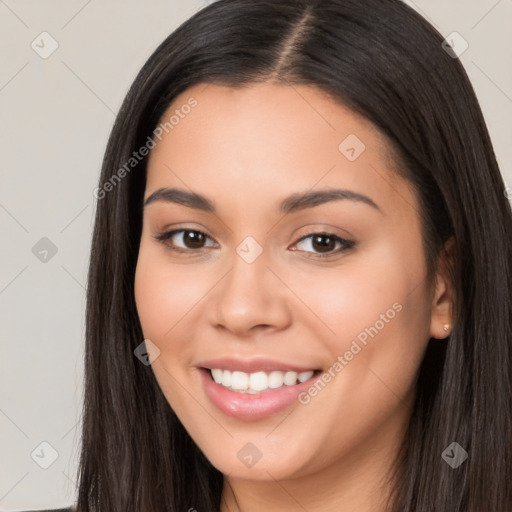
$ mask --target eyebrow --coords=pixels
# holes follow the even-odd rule
[[[279,206],[279,211],[284,214],[287,214],[318,206],[332,201],[347,200],[366,204],[384,214],[378,205],[370,198],[360,193],[344,189],[327,189],[313,192],[295,193],[289,196],[282,201]],[[144,208],[152,203],[159,201],[174,203],[207,212],[216,213],[216,209],[214,203],[203,195],[176,188],[168,188],[164,187],[156,190],[144,201]]]

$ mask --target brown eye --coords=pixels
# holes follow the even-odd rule
[[[336,245],[336,240],[333,238],[326,235],[314,235],[312,239],[312,247],[320,252],[328,252],[334,249]]]
[[[331,233],[313,233],[302,238],[296,243],[298,245],[303,242],[303,251],[316,253],[320,256],[328,256],[342,252],[351,248],[356,244],[354,242],[346,240]],[[308,247],[312,249],[312,251],[307,251]]]
[[[162,233],[154,238],[166,245],[171,249],[179,252],[196,251],[206,248],[205,242],[209,239],[212,240],[209,236],[202,232],[197,230],[179,229]]]
[[[188,248],[195,249],[200,248],[204,245],[205,237],[203,233],[196,231],[191,231],[185,230],[187,231],[183,231],[183,235],[182,239],[184,243]]]

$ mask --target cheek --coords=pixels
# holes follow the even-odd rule
[[[315,411],[322,410],[326,428],[322,433],[324,442],[331,446],[333,453],[338,455],[347,449],[347,439],[354,446],[377,431],[393,417],[399,422],[406,411],[405,405],[413,387],[415,377],[428,338],[421,335],[422,327],[429,329],[422,286],[411,292],[420,279],[414,272],[406,273],[407,267],[397,264],[396,253],[394,258],[387,260],[381,259],[378,265],[364,265],[343,269],[338,273],[325,274],[325,278],[317,275],[315,282],[306,280],[302,281],[300,294],[307,298],[307,304],[322,322],[316,332],[331,355],[331,362],[325,385],[318,386],[319,391],[311,388],[303,403],[310,401],[305,407]]]
[[[396,382],[399,390],[407,388],[417,369],[428,338],[429,310],[423,281],[425,268],[421,265],[422,254],[418,250],[413,259],[405,244],[391,239],[376,246],[374,250],[363,257],[359,255],[346,259],[338,269],[312,274],[305,271],[294,276],[295,290],[310,310],[303,318],[309,318],[310,328],[315,331],[331,355],[333,365],[339,356],[345,356],[346,364],[342,373],[351,375],[344,386],[360,386],[360,392],[372,393],[372,387],[383,385],[369,373],[368,367],[380,372],[391,385]],[[407,264],[412,261],[418,261],[417,265]]]
[[[191,278],[190,271],[183,269],[187,266],[171,265],[166,259],[165,254],[146,243],[141,243],[135,276],[134,289],[137,310],[144,337],[151,340],[158,348],[160,353],[151,366],[157,381],[172,408],[183,415],[187,413],[186,400],[187,396],[183,394],[183,389],[178,382],[184,382],[186,369],[192,359],[191,348],[187,342],[187,329],[191,328],[187,321],[189,313],[198,299],[198,294],[205,291]]]
[[[183,265],[169,264],[164,255],[159,251],[141,244],[135,276],[135,299],[139,317],[144,334],[148,338],[155,339],[157,343],[172,335],[176,325],[182,320],[190,309],[207,288],[206,284],[201,284],[201,280],[192,274],[191,266]]]
[[[135,276],[135,299],[139,318],[145,338],[148,338],[153,340],[161,337],[165,331],[171,327],[170,320],[164,312],[172,306],[173,294],[166,293],[167,287],[166,282],[152,258],[141,249],[137,265]]]
[[[339,268],[313,272],[309,269],[293,274],[294,292],[310,310],[303,318],[308,318],[318,323],[320,329],[319,333],[327,339],[337,340],[335,349],[343,349],[346,341],[354,338],[367,327],[379,321],[383,314],[394,318],[398,305],[404,296],[408,279],[403,273],[397,271],[396,258],[391,265],[386,265],[383,257],[379,258],[379,263],[375,264],[376,259],[371,256],[362,260],[356,256],[352,259],[347,259]]]

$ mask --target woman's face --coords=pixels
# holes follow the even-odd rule
[[[435,292],[428,293],[418,202],[412,188],[396,175],[386,141],[373,126],[315,88],[300,85],[284,86],[261,83],[239,88],[200,84],[187,90],[176,99],[162,120],[168,122],[150,155],[144,200],[153,197],[144,208],[143,226],[135,280],[135,299],[145,339],[151,340],[154,374],[169,403],[192,438],[216,468],[233,479],[280,480],[317,475],[338,474],[341,469],[375,474],[399,444],[410,410],[416,374],[429,337],[446,337],[441,325],[449,319],[444,302],[445,282],[439,278]],[[214,375],[227,386],[214,382],[205,367],[215,368]],[[240,392],[249,384],[254,393]],[[190,194],[202,195],[207,202],[200,201]],[[230,381],[239,391],[226,389]],[[156,238],[176,230],[164,240]]]

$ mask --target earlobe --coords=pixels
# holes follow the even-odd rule
[[[431,311],[432,311],[431,315],[430,336],[439,339],[443,339],[448,337],[451,331],[452,309],[452,294],[450,288],[446,287],[444,291],[439,296],[437,293],[438,288],[436,288],[436,295],[432,304]]]
[[[452,310],[453,310],[452,303],[452,296],[451,289],[447,287],[443,293],[439,296],[436,293],[437,303],[434,299],[431,310],[432,312],[430,330],[430,336],[439,339],[443,339],[449,336],[451,332]]]
[[[445,324],[443,325],[443,329],[448,335],[450,334],[450,330],[451,326],[450,324]]]
[[[453,254],[454,242],[452,236],[446,243],[440,256],[436,278],[436,285],[431,306],[431,315],[430,336],[439,339],[445,339],[451,334],[454,292],[453,279]]]

